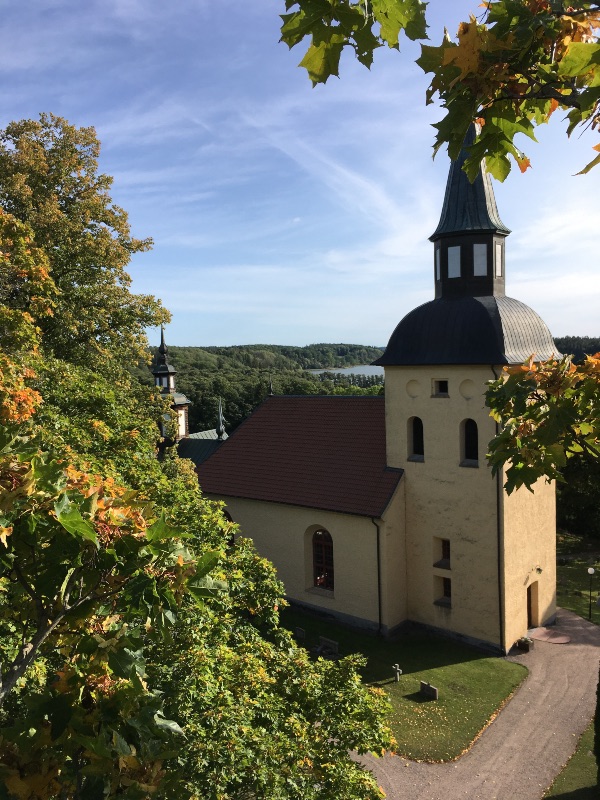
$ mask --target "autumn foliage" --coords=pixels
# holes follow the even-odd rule
[[[505,368],[502,376],[490,386],[487,397],[493,415],[502,426],[498,435],[490,444],[490,462],[494,472],[504,468],[506,476],[506,487],[509,492],[524,485],[530,488],[540,477],[561,480],[561,471],[572,456],[587,455],[595,459],[600,457],[600,353],[588,355],[582,364],[576,365],[570,356],[536,363],[533,357],[524,365]]]
[[[558,108],[566,111],[569,136],[576,128],[598,130],[600,119],[600,45],[597,38],[600,25],[600,3],[584,2],[571,6],[549,0],[488,0],[480,4],[480,14],[461,23],[454,38],[447,31],[440,46],[423,44],[418,65],[433,76],[427,94],[427,103],[438,97],[444,110],[444,117],[438,124],[434,151],[447,144],[451,159],[457,158],[470,123],[477,121],[481,127],[464,168],[473,181],[484,158],[489,172],[502,181],[511,169],[511,157],[523,172],[530,166],[530,160],[513,141],[518,133],[534,139],[535,126],[547,122]],[[306,68],[313,84],[325,83],[331,75],[338,75],[342,49],[351,48],[360,62],[370,68],[376,48],[386,45],[397,49],[401,32],[411,39],[426,40],[425,3],[411,0],[286,0],[281,39],[292,48],[310,36],[309,48],[299,65]],[[585,173],[600,162],[598,154],[581,171]],[[593,144],[592,149],[600,151],[600,144]]]
[[[393,740],[385,722],[386,699],[361,684],[353,658],[334,665],[312,661],[278,625],[284,592],[272,566],[244,539],[223,515],[220,506],[203,498],[192,465],[168,450],[158,459],[159,422],[171,407],[155,388],[141,385],[133,375],[140,356],[149,354],[145,328],[168,318],[156,299],[132,294],[125,267],[132,253],[147,249],[149,242],[131,237],[126,213],[107,195],[112,179],[97,172],[99,145],[92,128],[78,129],[49,114],[39,118],[9,124],[0,137],[0,800],[144,800],[267,796],[272,800],[366,800],[381,796],[372,776],[349,758],[348,751],[390,748]]]

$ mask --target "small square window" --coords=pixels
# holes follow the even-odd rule
[[[448,397],[448,380],[435,380],[433,383],[433,395],[440,397]]]

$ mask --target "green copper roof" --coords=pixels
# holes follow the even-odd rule
[[[475,181],[471,184],[462,168],[467,155],[464,146],[457,159],[451,164],[440,221],[435,231],[429,238],[432,242],[444,236],[482,231],[507,235],[511,232],[500,219],[495,200],[490,176],[487,172],[483,163]],[[471,125],[464,141],[465,146],[471,145],[475,138],[475,126]]]

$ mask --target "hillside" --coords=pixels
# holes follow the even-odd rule
[[[225,347],[169,347],[169,360],[177,370],[177,388],[191,400],[189,411],[190,433],[215,427],[219,396],[223,401],[227,429],[230,433],[269,394],[271,381],[275,394],[378,394],[382,387],[383,378],[378,376],[313,375],[305,371],[311,369],[332,369],[371,363],[383,353],[381,348],[360,345],[319,343],[302,347],[275,345],[245,345]],[[139,368],[138,376],[144,383],[151,383],[152,377],[147,367]]]
[[[269,394],[271,381],[275,394],[372,394],[381,392],[383,381],[381,376],[339,375],[329,373],[318,375],[309,374],[306,370],[341,368],[371,363],[383,353],[382,348],[340,343],[319,343],[303,347],[259,344],[222,347],[215,346],[205,347],[169,347],[169,359],[177,370],[177,386],[192,402],[189,410],[190,432],[214,428],[216,421],[218,398],[222,398],[229,433]],[[586,354],[600,351],[600,338],[568,336],[554,338],[560,352],[574,354],[578,361]],[[152,375],[145,365],[138,370],[138,378],[145,383],[152,383]]]

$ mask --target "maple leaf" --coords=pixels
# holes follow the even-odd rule
[[[477,72],[479,65],[482,47],[482,37],[474,16],[470,15],[470,22],[461,22],[457,35],[459,42],[458,47],[445,50],[444,55],[443,64],[446,65],[452,64],[461,70],[460,78],[464,78],[468,74]]]
[[[525,173],[527,169],[531,167],[531,163],[529,158],[525,156],[516,157],[517,163],[521,172],[521,173]]]

